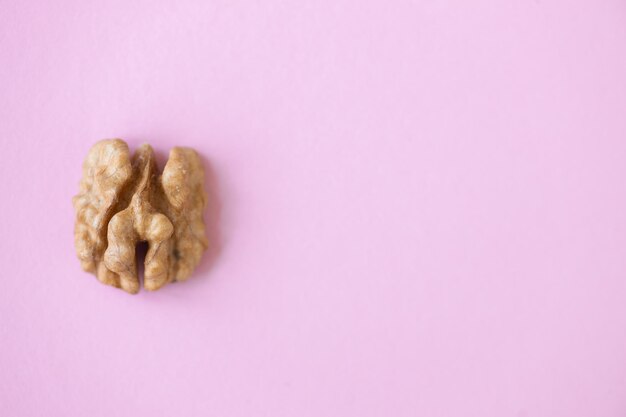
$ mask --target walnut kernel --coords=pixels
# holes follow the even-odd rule
[[[177,147],[172,149],[162,175],[158,175],[153,149],[147,144],[142,145],[131,159],[128,145],[119,138],[99,141],[91,149],[83,165],[83,177],[80,183],[80,192],[72,199],[77,214],[75,228],[75,244],[78,257],[84,270],[95,274],[98,280],[105,284],[120,288],[132,294],[138,293],[140,287],[135,258],[136,245],[140,242],[148,242],[148,250],[145,257],[144,286],[147,290],[157,290],[169,282],[186,280],[197,265],[208,245],[202,216],[208,198],[204,190],[204,172],[200,159],[193,149]]]

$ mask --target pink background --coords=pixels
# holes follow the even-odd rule
[[[0,266],[0,416],[298,416],[348,416],[609,417],[626,416],[626,4],[622,1],[336,1],[4,1],[0,2]],[[163,157],[174,144],[196,147],[210,167],[208,220],[213,247],[190,282],[135,296],[102,285],[80,269],[73,246],[71,197],[77,192],[83,158],[96,139],[118,136],[134,147],[149,141]]]

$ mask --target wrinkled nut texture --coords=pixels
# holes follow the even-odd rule
[[[96,275],[97,279],[105,284],[115,286],[133,294],[138,292],[140,286],[135,258],[135,250],[138,242],[147,242],[148,250],[145,257],[144,286],[147,290],[157,290],[169,282],[186,280],[199,262],[208,245],[202,216],[207,198],[203,185],[204,174],[201,162],[196,152],[192,149],[176,147],[172,149],[162,175],[158,173],[153,150],[149,145],[142,145],[131,158],[127,144],[120,139],[102,140],[94,145],[84,162],[79,194],[74,197],[73,202],[77,215],[75,229],[75,246],[83,269]]]

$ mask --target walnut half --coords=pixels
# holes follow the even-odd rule
[[[144,287],[148,290],[157,290],[169,282],[186,280],[197,265],[208,245],[202,216],[208,198],[204,190],[204,172],[200,159],[193,149],[177,147],[172,149],[162,174],[158,172],[152,148],[146,144],[142,145],[131,159],[127,143],[119,139],[98,141],[91,149],[83,165],[83,177],[80,183],[80,192],[72,200],[77,214],[75,228],[75,246],[83,269],[96,275],[97,279],[105,284],[120,288],[135,295],[140,287],[134,253],[139,242],[148,242],[148,250],[145,257]]]

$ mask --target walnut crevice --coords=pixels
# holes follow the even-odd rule
[[[142,145],[131,158],[128,145],[120,139],[101,140],[93,146],[84,162],[79,194],[72,199],[77,214],[75,228],[75,244],[78,257],[84,270],[95,274],[98,280],[105,284],[120,288],[131,294],[137,293],[140,288],[135,257],[136,246],[140,242],[147,242],[148,248],[145,258],[144,280],[143,285],[146,290],[156,290],[171,282],[186,280],[194,270],[208,246],[203,219],[203,212],[207,202],[207,195],[204,189],[204,172],[200,159],[193,149],[178,147],[173,148],[161,175],[159,175],[152,148],[146,144]]]

